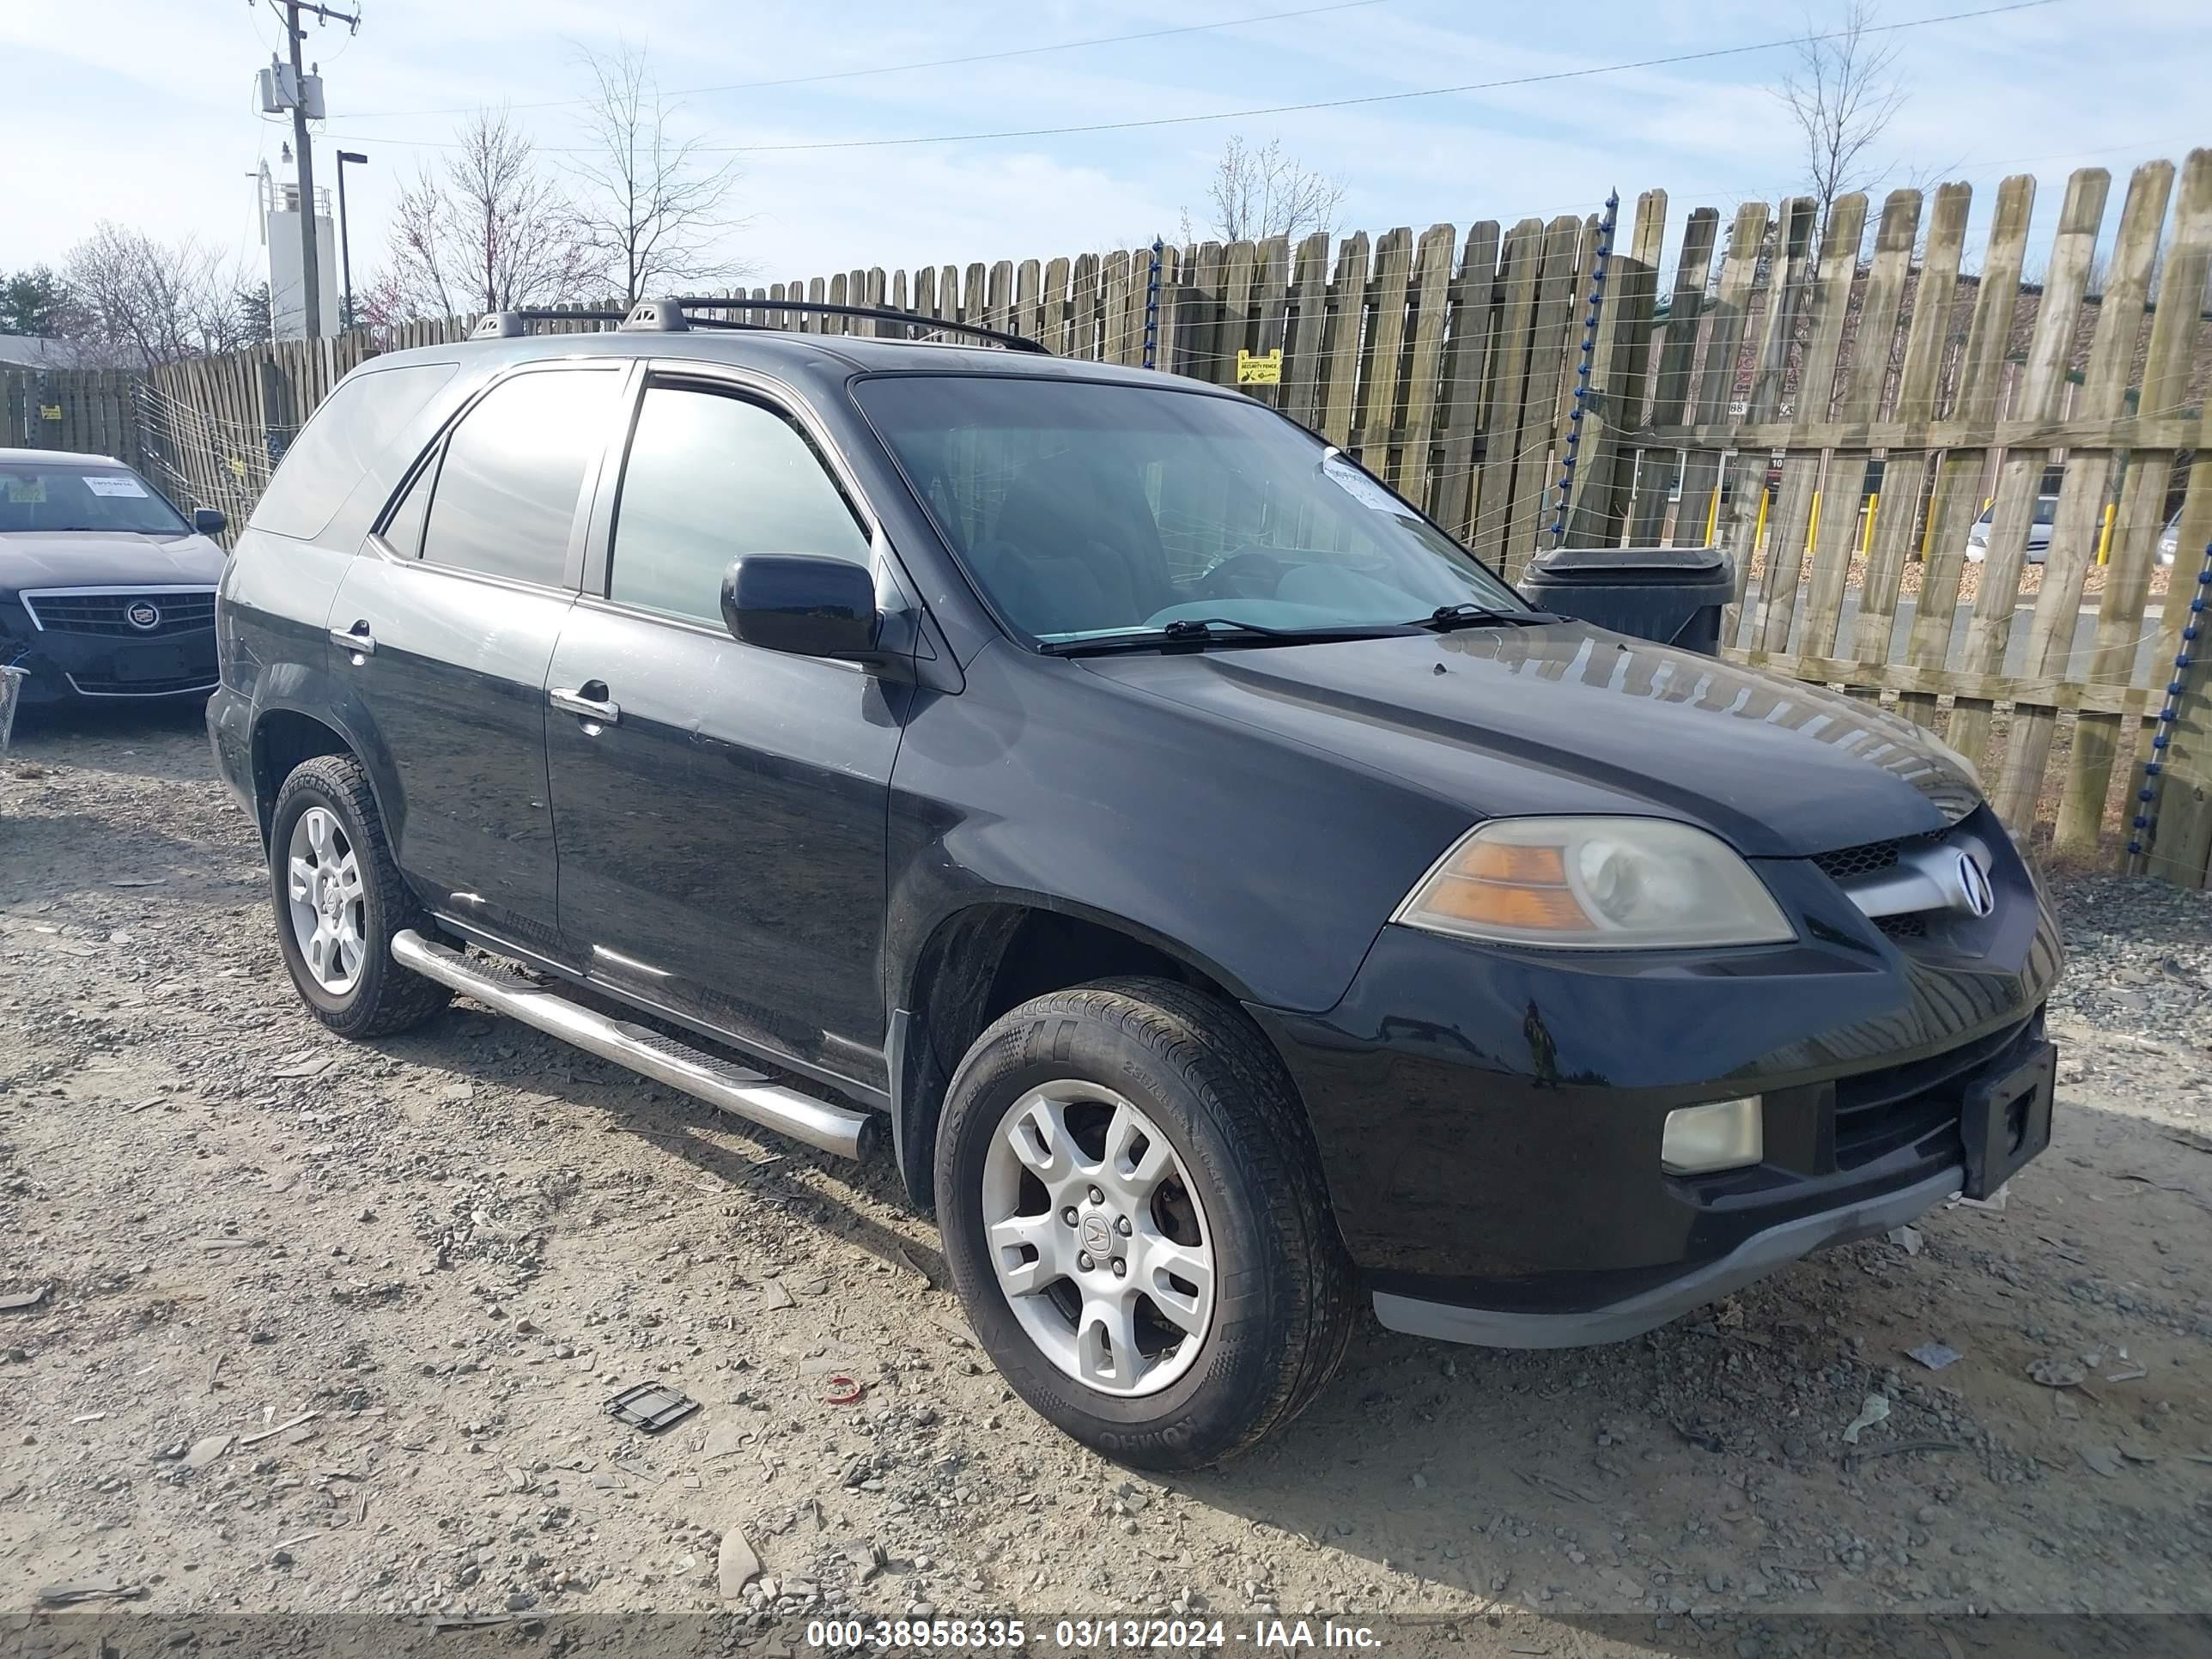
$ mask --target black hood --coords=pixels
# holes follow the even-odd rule
[[[1575,623],[1310,645],[1099,656],[1084,665],[1123,685],[1342,759],[1466,807],[1471,818],[1562,813],[1657,815],[1700,824],[1751,856],[1795,856],[1943,829],[1971,811],[1980,797],[1965,772],[1929,733],[1869,702]]]
[[[52,587],[165,586],[218,583],[225,562],[223,550],[205,537],[188,532],[161,535],[107,531],[0,532],[0,592]]]

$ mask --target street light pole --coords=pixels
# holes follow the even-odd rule
[[[344,178],[345,166],[349,163],[367,165],[368,158],[365,154],[341,149],[336,154],[337,188],[338,226],[340,237],[343,288],[343,308],[341,330],[355,326],[356,318],[350,277],[349,250]]]

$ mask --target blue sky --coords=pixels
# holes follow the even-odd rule
[[[1776,39],[1839,16],[1841,0],[1814,0],[1806,10],[1741,3],[1498,5],[1392,0],[1237,26],[1314,0],[1152,0],[1124,4],[976,0],[956,9],[858,0],[799,7],[667,0],[643,8],[564,0],[362,0],[362,29],[311,34],[331,109],[319,159],[343,143],[373,157],[348,178],[356,283],[378,265],[394,189],[439,151],[468,106],[507,103],[554,166],[580,137],[570,107],[525,107],[581,93],[578,47],[641,43],[669,91],[858,70],[1220,21],[1218,29],[964,64],[687,95],[676,125],[714,144],[744,148],[737,207],[750,222],[731,242],[763,282],[846,268],[1072,254],[1175,234],[1180,209],[1200,209],[1207,172],[1226,137],[1271,139],[1346,182],[1345,229],[1590,210],[1609,189],[1668,188],[1676,225],[1687,208],[1787,193],[1801,176],[1796,139],[1770,90],[1788,64],[1778,51],[1493,91],[1102,133],[848,149],[766,148],[1174,117],[1489,81]],[[0,268],[61,258],[102,217],[260,259],[249,173],[276,158],[289,126],[255,112],[250,81],[281,40],[270,11],[251,0],[107,0],[95,10],[19,0],[0,8],[13,133]],[[1982,204],[2003,173],[2035,172],[2046,222],[2069,167],[2107,166],[2120,190],[2134,162],[2212,142],[2212,9],[2201,0],[2063,0],[2041,8],[1896,34],[1911,99],[1883,147],[1893,185],[1920,177],[1972,179]],[[1886,22],[1965,9],[1977,0],[1887,0]]]

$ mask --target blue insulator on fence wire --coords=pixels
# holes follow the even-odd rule
[[[2166,702],[2153,719],[2153,731],[2143,769],[2146,783],[2136,798],[2145,809],[2131,817],[2131,827],[2136,832],[2126,843],[2134,872],[2141,873],[2141,863],[2154,840],[2158,800],[2162,784],[2150,781],[2162,777],[2164,752],[2168,749],[2197,657],[2191,648],[2201,632],[2194,623],[2181,630],[2182,648],[2173,659],[2173,673],[2166,688]],[[2195,580],[2201,592],[2189,602],[2189,611],[2199,615],[2208,608],[2202,590],[2212,589],[2212,542],[2204,547],[2203,565]]]
[[[1575,470],[1584,411],[1583,404],[1592,366],[1604,283],[1617,226],[1619,197],[1617,190],[1608,193],[1589,278],[1590,285],[1576,374],[1575,404],[1571,411],[1556,490],[1557,499],[1550,534],[1553,547],[1562,544],[1566,532],[1571,489]]]

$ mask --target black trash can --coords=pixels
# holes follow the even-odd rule
[[[1711,547],[1568,548],[1554,549],[1535,556],[1524,569],[1519,589],[1531,605],[1612,630],[1702,653],[1717,655],[1723,610],[1734,598],[1732,562],[1724,552]]]

